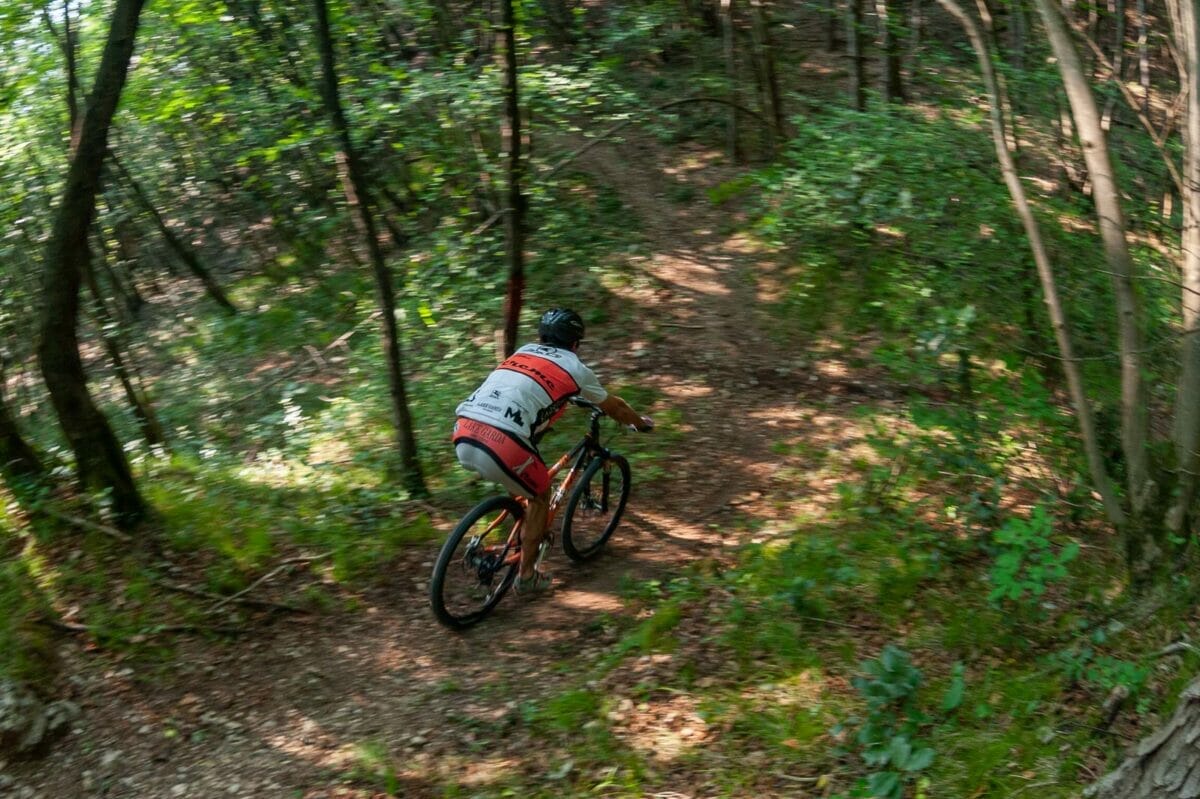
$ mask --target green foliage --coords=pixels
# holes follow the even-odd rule
[[[1052,523],[1044,508],[1039,505],[1032,510],[1028,519],[1017,517],[1009,518],[992,536],[998,550],[989,576],[993,586],[988,599],[996,603],[1020,601],[1027,596],[1034,602],[1044,594],[1048,586],[1065,578],[1068,564],[1078,556],[1079,545],[1072,542],[1056,551],[1052,545],[1051,538],[1053,531]]]
[[[910,655],[889,643],[877,658],[863,662],[860,667],[866,675],[855,677],[852,682],[865,701],[867,708],[866,716],[859,722],[854,740],[866,765],[874,770],[866,779],[867,795],[884,799],[898,799],[915,774],[928,768],[934,760],[934,750],[917,737],[920,727],[927,719],[918,706],[918,691],[923,681],[923,674],[912,663]]]

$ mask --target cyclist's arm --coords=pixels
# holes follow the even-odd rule
[[[643,418],[626,402],[616,395],[610,394],[605,399],[597,404],[604,413],[623,425],[632,425],[638,428],[644,427]]]

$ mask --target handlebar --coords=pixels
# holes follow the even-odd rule
[[[594,420],[606,415],[604,410],[598,405],[580,397],[573,397],[568,400],[578,407],[591,409]],[[654,428],[653,421],[646,417],[642,417],[644,425],[640,427],[635,425],[624,425],[627,429],[637,432],[651,432]]]
[[[568,400],[570,402],[578,407],[587,408],[598,414],[604,415],[604,412],[598,405],[580,397],[573,397]]]

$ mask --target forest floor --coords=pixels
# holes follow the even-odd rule
[[[552,595],[528,602],[509,596],[486,622],[465,634],[450,634],[435,623],[426,604],[427,581],[437,543],[411,547],[393,569],[398,578],[322,614],[282,616],[244,636],[216,641],[183,637],[170,664],[148,664],[71,642],[64,651],[83,717],[44,760],[4,764],[0,794],[24,797],[324,797],[502,795],[511,784],[540,784],[547,795],[566,795],[552,786],[576,765],[559,749],[542,744],[535,726],[522,722],[527,702],[563,693],[589,679],[611,699],[611,732],[622,748],[655,765],[648,781],[658,796],[795,795],[816,776],[776,774],[762,760],[745,767],[760,772],[753,789],[721,788],[709,780],[708,769],[723,757],[722,730],[707,724],[686,691],[637,692],[650,676],[669,689],[683,661],[702,684],[722,680],[727,665],[709,640],[703,602],[679,623],[675,652],[635,655],[611,667],[621,632],[647,613],[636,588],[709,563],[714,570],[734,562],[738,546],[770,536],[799,513],[818,515],[834,494],[832,479],[806,480],[805,452],[850,447],[859,435],[853,404],[864,394],[886,403],[888,393],[869,375],[855,373],[831,346],[818,357],[771,336],[760,302],[771,299],[766,254],[736,228],[735,212],[713,204],[704,193],[739,174],[721,153],[695,145],[671,151],[635,137],[593,150],[579,166],[615,188],[647,241],[647,254],[630,257],[631,280],[613,289],[616,301],[634,310],[631,324],[607,331],[582,353],[605,382],[652,387],[658,397],[649,413],[675,412],[677,438],[653,482],[637,481],[629,510],[605,557],[578,569],[557,552],[551,565],[561,583]],[[781,455],[777,443],[802,437],[810,448]],[[447,532],[455,520],[447,510],[435,522]]]

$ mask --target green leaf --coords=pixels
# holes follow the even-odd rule
[[[889,748],[889,759],[891,764],[899,768],[905,768],[911,755],[912,749],[910,744],[904,736],[897,736],[891,740]]]
[[[872,797],[883,799],[895,799],[901,795],[902,787],[900,775],[895,772],[880,772],[869,775],[868,786]]]
[[[922,770],[928,767],[933,761],[935,754],[932,748],[927,747],[916,751],[902,767],[905,771],[914,772]]]
[[[958,708],[962,703],[965,691],[965,682],[963,676],[964,666],[960,661],[953,666],[951,681],[942,699],[942,710],[948,712]]]

